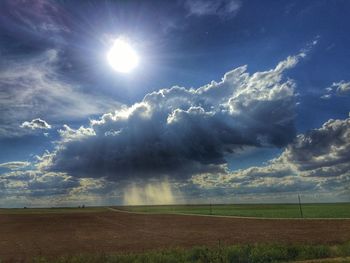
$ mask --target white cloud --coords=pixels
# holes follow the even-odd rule
[[[84,138],[88,136],[92,136],[96,135],[95,131],[91,128],[86,128],[82,126],[78,129],[75,129],[77,130],[71,128],[67,125],[63,125],[63,129],[59,129],[58,132],[60,134],[62,141],[67,142],[73,140],[79,140]]]
[[[31,163],[26,161],[11,161],[13,162],[0,163],[0,168],[5,168],[13,170],[16,170],[24,168],[30,165],[31,165]]]
[[[40,129],[45,129],[43,130],[51,129],[51,125],[50,125],[45,121],[39,118],[35,119],[31,120],[33,121],[27,121],[23,122],[20,126],[21,128],[25,128],[33,130]]]
[[[117,187],[111,183],[107,184],[103,179],[80,179],[74,178],[64,173],[43,172],[39,170],[17,170],[9,172],[0,175],[0,207],[29,206],[58,206],[78,204],[99,204],[100,198],[104,196],[106,191],[111,193],[111,188]]]
[[[67,81],[62,80],[56,72],[59,62],[58,51],[51,49],[38,56],[25,59],[22,57],[18,60],[13,59],[7,61],[5,57],[1,62],[0,81],[0,137],[20,136],[29,132],[24,129],[17,129],[23,122],[29,119],[33,119],[38,116],[44,116],[46,120],[64,120],[85,118],[91,115],[102,113],[109,109],[119,107],[120,104],[110,99],[82,92],[79,88]]]
[[[334,82],[331,86],[326,88],[325,90],[325,94],[324,94],[319,98],[324,99],[329,99],[333,97],[334,96],[346,96],[350,94],[350,82],[347,82],[343,80],[339,82]]]
[[[329,99],[333,96],[330,94],[325,94],[320,97],[322,99]]]
[[[338,94],[348,94],[350,91],[350,82],[340,81],[341,82],[333,83],[332,87],[335,87]]]
[[[233,16],[237,13],[241,6],[241,2],[238,0],[186,0],[184,4],[186,9],[188,10],[189,15],[201,16],[206,15],[214,15],[226,18],[229,17]]]
[[[2,9],[6,10],[0,14],[3,18],[2,22],[8,27],[21,31],[30,32],[34,34],[45,36],[62,32],[70,32],[66,24],[67,22],[67,16],[63,16],[66,18],[62,20],[62,10],[60,6],[53,1],[48,1],[38,0],[36,1],[5,1],[2,4]]]

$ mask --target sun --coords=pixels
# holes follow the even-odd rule
[[[107,55],[107,59],[112,68],[117,71],[123,73],[128,73],[135,69],[138,66],[139,62],[139,58],[137,53],[136,52],[128,42],[122,39],[118,38],[113,43],[113,45],[109,51]]]

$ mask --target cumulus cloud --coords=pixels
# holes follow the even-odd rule
[[[18,128],[23,122],[28,120],[33,119],[37,116],[45,116],[45,120],[63,120],[85,118],[90,115],[103,113],[112,108],[118,107],[118,103],[106,98],[85,93],[73,84],[61,79],[57,73],[57,68],[59,64],[59,51],[51,49],[39,55],[25,58],[21,57],[20,60],[2,58],[0,65],[0,137],[10,137],[23,135],[28,133],[28,130]],[[39,121],[36,121],[38,125],[33,124],[31,127],[40,127]],[[30,123],[24,125],[29,127]]]
[[[208,172],[219,173],[224,171],[223,164],[226,164],[226,156],[248,147],[283,147],[295,137],[294,121],[294,82],[283,77],[285,70],[294,67],[305,54],[301,53],[295,56],[288,57],[271,70],[249,74],[246,66],[239,67],[225,74],[220,82],[213,82],[197,89],[188,89],[176,86],[147,94],[141,101],[131,106],[103,115],[100,119],[92,120],[89,127],[81,127],[76,130],[66,126],[60,131],[61,141],[56,145],[56,150],[46,155],[40,166],[50,171],[66,172],[76,177],[103,177],[113,181],[129,180],[133,178],[156,178],[167,176],[179,179],[189,178],[193,174]]]
[[[223,201],[230,202],[234,201],[255,202],[261,197],[268,201],[290,201],[297,192],[314,201],[349,200],[350,180],[350,118],[342,120],[335,120],[331,119],[318,128],[299,135],[291,142],[279,156],[273,159],[265,166],[230,171],[226,163],[217,165],[211,170],[192,174],[189,182],[182,181],[180,177],[158,180],[129,180],[123,183],[111,182],[116,178],[80,178],[64,172],[45,171],[39,164],[35,170],[16,170],[21,162],[5,163],[0,166],[15,168],[11,171],[0,175],[0,203],[7,198],[17,198],[25,196],[27,201],[31,200],[33,204],[49,196],[52,204],[57,204],[89,202],[96,205],[96,200],[102,199],[105,203],[115,198],[113,202],[122,202],[129,205],[136,204],[165,204],[183,202]],[[80,132],[78,136],[68,136],[69,140],[64,140],[64,144],[78,141],[84,143],[84,136],[90,137],[97,136]],[[47,153],[37,162],[45,167],[52,162],[55,153]],[[101,154],[97,150],[94,154]]]
[[[64,173],[43,173],[38,170],[24,170],[20,171],[13,171],[1,174],[0,180],[5,186],[4,191],[11,195],[15,194],[32,196],[36,196],[64,194],[68,193],[70,189],[79,185],[79,181],[75,178],[71,177]]]
[[[349,164],[350,169],[350,118],[343,120],[335,120],[331,119],[323,124],[321,128],[312,130],[303,135],[299,135],[294,143],[288,146],[286,150],[281,157],[283,161],[293,164],[299,171],[308,171],[326,167],[329,167],[341,164]]]
[[[16,170],[0,174],[0,207],[27,206],[48,206],[80,204],[98,204],[99,198],[103,197],[105,192],[111,192],[111,187],[116,187],[110,183],[107,185],[103,180],[97,179],[78,179],[63,173],[44,172],[37,169],[32,170]]]
[[[199,16],[208,15],[214,15],[222,17],[229,17],[233,16],[237,13],[241,6],[241,2],[238,0],[220,0],[216,1],[212,0],[186,0],[184,4],[186,9],[188,10],[189,15]]]
[[[225,188],[230,190],[235,193],[247,194],[252,193],[296,192],[310,191],[313,192],[325,192],[329,191],[338,193],[342,193],[348,191],[350,183],[350,118],[342,120],[335,120],[331,119],[325,123],[319,128],[297,136],[294,141],[287,146],[280,156],[270,161],[268,165],[260,167],[252,167],[231,172],[227,170],[223,173],[219,174],[204,174],[193,176],[191,181],[203,188]]]
[[[334,82],[331,86],[326,88],[325,90],[325,94],[324,94],[320,97],[323,99],[329,99],[334,96],[345,96],[350,94],[350,82],[347,82],[343,80],[339,82]]]
[[[86,137],[96,135],[95,131],[91,128],[86,128],[82,126],[78,129],[73,129],[68,126],[67,124],[63,125],[63,128],[58,130],[59,135],[60,135],[63,142],[67,142],[77,140],[82,139]]]
[[[45,129],[43,130],[51,129],[51,125],[50,125],[45,121],[39,118],[35,119],[31,120],[33,121],[27,121],[23,122],[20,126],[21,128],[25,128],[33,130],[40,129]]]
[[[32,164],[30,162],[22,161],[14,161],[12,162],[0,163],[0,168],[6,168],[12,170],[16,170],[24,168]]]
[[[338,94],[349,94],[350,92],[350,82],[345,82],[343,79],[342,81],[335,83],[333,83],[332,87],[335,88],[335,89]]]

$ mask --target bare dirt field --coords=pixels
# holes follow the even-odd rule
[[[350,241],[350,220],[307,220],[249,219],[202,216],[139,214],[110,211],[102,212],[52,213],[14,214],[0,214],[0,258],[6,262],[11,261],[26,260],[39,255],[50,257],[83,253],[100,253],[135,252],[176,247],[190,247],[198,245],[217,245],[218,243],[225,244],[273,242],[319,244],[329,244]]]

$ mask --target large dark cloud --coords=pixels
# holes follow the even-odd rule
[[[174,87],[147,94],[142,101],[124,109],[103,115],[99,120],[92,120],[90,126],[74,130],[67,126],[60,131],[62,138],[55,151],[48,155],[42,165],[52,171],[62,171],[78,177],[106,177],[110,180],[117,180],[135,178],[146,178],[164,176],[174,176],[178,178],[186,178],[194,174],[209,172],[222,172],[226,156],[247,146],[260,147],[268,146],[283,147],[295,137],[294,120],[294,81],[283,79],[283,71],[295,65],[304,53],[283,60],[272,70],[250,74],[246,72],[246,66],[240,67],[227,73],[219,83],[214,82],[197,89],[187,89],[180,87]]]
[[[324,167],[331,167],[342,164],[350,164],[350,118],[343,120],[334,120],[332,119],[323,124],[321,128],[312,130],[305,134],[298,136],[295,143],[290,145],[284,154],[283,158],[297,166],[299,170],[313,170]]]
[[[342,120],[337,120],[331,119],[324,123],[321,128],[311,130],[303,134],[297,136],[293,142],[288,145],[281,155],[270,161],[269,165],[258,167],[252,167],[232,172],[228,171],[220,174],[203,174],[192,177],[193,182],[203,188],[222,188],[231,189],[232,192],[245,194],[254,193],[295,192],[311,191],[314,192],[332,192],[336,194],[342,194],[347,193],[349,198],[350,176],[350,118]]]

